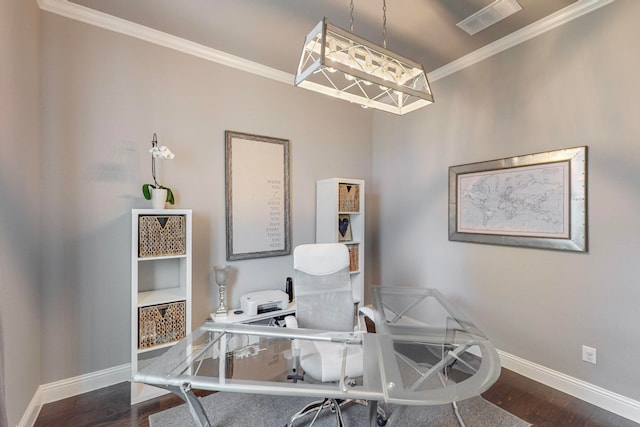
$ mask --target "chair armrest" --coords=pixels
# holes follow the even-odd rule
[[[370,305],[362,307],[359,307],[358,312],[358,323],[355,330],[357,332],[375,332],[375,326],[374,311]],[[366,321],[366,318],[370,320],[369,326]],[[373,325],[373,329],[370,330],[370,325]]]
[[[285,327],[290,328],[298,328],[298,324],[297,319],[295,316],[286,316],[284,319],[285,323]]]
[[[286,378],[292,380],[295,384],[299,380],[304,380],[304,375],[300,375],[300,341],[297,339],[292,339],[291,342],[291,353],[290,357],[292,358],[292,372]],[[286,329],[287,328],[298,328],[298,322],[296,316],[286,316],[284,319]]]
[[[373,321],[375,321],[374,316],[374,311],[371,306],[365,306],[359,308],[359,312],[363,315],[367,317]]]
[[[286,316],[284,319],[286,328],[298,328],[298,322],[296,317],[294,316]],[[294,338],[291,342],[293,356],[295,357],[299,355],[300,348],[300,344],[299,340],[295,339]]]

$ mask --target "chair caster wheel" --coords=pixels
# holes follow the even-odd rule
[[[381,427],[386,425],[387,423],[387,419],[381,415],[378,415],[376,420],[377,424],[377,425]]]

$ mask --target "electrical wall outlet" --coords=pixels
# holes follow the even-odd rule
[[[596,348],[588,347],[590,346],[583,345],[582,348],[582,360],[593,364],[596,364],[596,356],[597,352]]]

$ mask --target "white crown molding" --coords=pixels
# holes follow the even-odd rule
[[[43,10],[85,23],[133,37],[194,56],[284,83],[293,85],[294,75],[215,49],[178,37],[138,24],[80,5],[64,0],[38,0],[39,7]]]
[[[481,61],[531,39],[561,25],[608,4],[615,0],[578,0],[578,1],[513,33],[445,65],[429,73],[428,78],[431,83],[449,75],[466,68]]]
[[[72,19],[133,37],[204,59],[284,83],[293,85],[294,75],[261,64],[138,24],[64,0],[37,0],[41,9]],[[528,26],[428,73],[427,77],[431,83],[490,57],[610,3],[615,0],[578,0],[578,1]]]
[[[502,367],[506,368],[517,373],[599,407],[640,424],[640,402],[559,372],[534,363],[502,351],[498,350]]]

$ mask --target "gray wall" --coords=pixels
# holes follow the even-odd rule
[[[35,1],[5,0],[0,3],[0,323],[0,427],[8,420],[9,425],[16,425],[41,382],[40,367],[41,352],[40,339],[40,266],[39,249],[41,177],[40,168],[41,153],[39,135],[39,11]],[[4,408],[5,399],[7,412],[5,420]]]
[[[453,299],[505,351],[638,400],[640,374],[634,358],[640,351],[635,332],[638,266],[634,259],[640,234],[635,216],[640,204],[636,169],[640,159],[638,109],[640,86],[635,76],[640,58],[632,43],[640,35],[633,17],[640,14],[639,2],[622,0],[433,84],[437,104],[401,118],[360,108],[47,13],[39,14],[35,2],[11,0],[0,5],[0,45],[3,58],[0,77],[2,101],[0,155],[0,314],[4,332],[2,350],[9,424],[16,425],[39,385],[129,362],[129,209],[150,206],[140,195],[140,184],[151,181],[148,150],[153,132],[176,153],[176,160],[160,164],[160,181],[176,190],[177,207],[194,209],[194,323],[202,322],[215,305],[215,287],[210,267],[225,260],[224,199],[224,129],[291,139],[292,245],[314,241],[315,180],[333,175],[367,179],[367,282],[438,287]],[[589,254],[581,254],[447,242],[447,166],[574,146],[589,145]],[[248,290],[279,286],[291,271],[290,256],[231,263],[239,272],[229,291],[233,304]],[[598,366],[580,362],[580,344],[598,347]]]
[[[434,83],[436,104],[402,118],[381,114],[374,114],[373,181],[369,189],[380,200],[379,238],[380,278],[383,283],[439,288],[464,310],[501,350],[637,400],[640,400],[640,379],[638,325],[640,224],[637,219],[640,208],[639,146],[640,52],[635,44],[640,37],[640,1],[620,0],[469,68]],[[450,242],[447,234],[448,166],[583,145],[589,146],[588,185],[589,250],[587,254]],[[598,362],[595,366],[581,361],[581,344],[598,348]]]
[[[225,263],[224,130],[232,130],[289,139],[291,143],[291,212],[293,245],[315,241],[315,180],[335,176],[371,179],[371,113],[358,107],[131,38],[43,12],[42,79],[44,173],[43,290],[43,384],[129,362],[130,318],[130,208],[151,207],[142,197],[140,186],[151,181],[149,149],[153,133],[176,154],[175,160],[159,162],[159,182],[174,189],[177,207],[194,209],[194,252],[193,269],[194,325],[200,324],[216,306],[216,286],[211,274],[213,264]],[[293,273],[291,256],[231,262],[238,275],[228,289],[232,304],[238,306],[240,295],[250,290],[284,288],[285,278]]]

